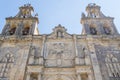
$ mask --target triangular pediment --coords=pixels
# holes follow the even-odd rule
[[[72,34],[71,36],[70,34],[66,32],[68,30],[64,28],[66,27],[60,25],[60,24],[54,28],[52,33],[48,35],[48,38],[52,38],[56,39],[57,37],[58,39],[62,38],[60,39],[65,38],[72,38]]]

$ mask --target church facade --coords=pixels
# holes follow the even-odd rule
[[[115,18],[105,16],[101,11],[99,6],[95,4],[89,4],[86,8],[87,15],[83,14],[82,12],[81,23],[83,28],[81,34],[71,34],[67,33],[67,30],[61,25],[60,24],[54,28],[52,33],[50,34],[39,34],[38,25],[39,21],[38,19],[38,15],[33,16],[32,13],[34,11],[33,7],[29,4],[26,5],[22,6],[21,6],[17,15],[13,17],[10,17],[6,18],[6,23],[4,27],[0,36],[0,80],[120,80],[120,36],[114,24],[113,19]]]

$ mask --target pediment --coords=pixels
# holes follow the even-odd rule
[[[68,30],[64,28],[66,27],[60,25],[60,24],[54,28],[52,33],[48,35],[48,38],[58,39],[56,38],[60,39],[65,38],[72,38],[72,34],[71,36],[70,34],[66,32]]]

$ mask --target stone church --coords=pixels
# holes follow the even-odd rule
[[[88,4],[86,8],[86,10],[87,14],[82,13],[80,22],[82,25],[82,33],[80,34],[68,34],[66,28],[59,24],[59,25],[54,28],[52,33],[50,34],[39,34],[38,25],[39,22],[37,14],[33,16],[32,13],[34,11],[33,7],[29,4],[25,5],[20,7],[18,12],[16,16],[6,18],[6,22],[4,27],[0,36],[0,80],[120,80],[120,36],[114,24],[113,19],[115,18],[111,17],[105,16],[101,11],[99,6],[95,4]]]

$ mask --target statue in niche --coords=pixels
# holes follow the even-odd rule
[[[76,47],[78,48],[78,57],[83,58],[85,58],[86,50],[86,48],[85,47],[81,48],[83,47],[81,46]]]
[[[13,55],[8,53],[9,54],[6,54],[4,58],[0,61],[1,63],[0,64],[2,64],[0,67],[0,78],[8,78],[9,71],[12,66],[14,62],[14,56]]]
[[[85,57],[87,54],[85,47],[84,47],[81,45],[77,47],[78,51],[78,56],[77,54],[78,60],[75,62],[80,65],[85,65]]]
[[[37,48],[36,48],[33,46],[32,45],[31,51],[31,55],[29,61],[30,64],[39,64],[40,55],[39,54],[41,53],[38,53]],[[40,51],[39,50],[39,52],[40,52]]]
[[[107,54],[105,60],[106,65],[108,70],[108,73],[110,77],[119,77],[120,74],[119,69],[119,65],[120,67],[118,60],[115,56],[112,55],[114,54]]]

